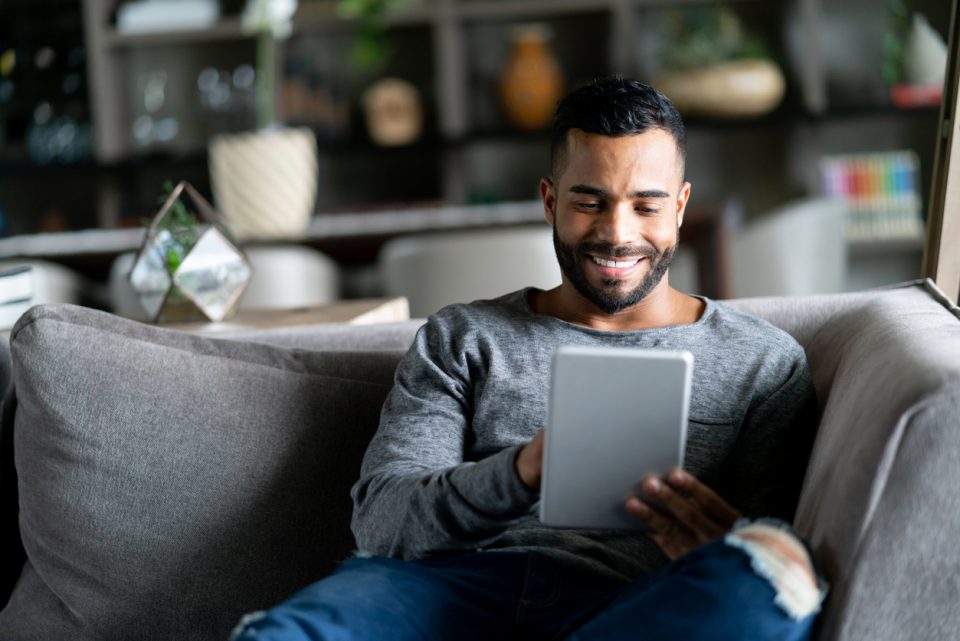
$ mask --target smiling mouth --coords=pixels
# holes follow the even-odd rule
[[[606,259],[591,255],[590,256],[593,262],[602,267],[621,269],[629,268],[637,264],[643,257],[639,257],[622,260],[618,260]]]

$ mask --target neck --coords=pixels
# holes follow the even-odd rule
[[[606,331],[628,331],[663,327],[696,322],[701,317],[705,304],[701,301],[672,289],[665,278],[646,297],[633,306],[613,314],[607,314],[581,295],[565,278],[560,286],[552,290],[534,293],[529,303],[535,312],[555,317],[571,323],[594,329]]]

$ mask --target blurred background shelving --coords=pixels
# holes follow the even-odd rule
[[[320,178],[317,213],[536,199],[538,179],[548,171],[548,131],[519,131],[506,119],[496,91],[516,27],[533,22],[547,26],[550,47],[568,88],[612,72],[649,80],[661,71],[670,12],[722,5],[733,11],[746,30],[760,38],[786,77],[786,96],[774,112],[753,120],[688,119],[689,175],[698,204],[720,204],[736,199],[748,220],[794,198],[819,192],[818,160],[826,155],[910,148],[918,155],[923,193],[929,178],[939,114],[937,107],[901,109],[892,105],[880,64],[890,24],[884,3],[877,0],[683,0],[410,0],[386,16],[386,42],[393,55],[377,73],[358,71],[348,57],[358,21],[339,17],[335,0],[300,0],[292,37],[279,44],[277,104],[284,123],[310,126],[318,137]],[[0,3],[0,54],[13,50],[15,59],[0,79],[0,210],[3,234],[136,226],[153,211],[162,181],[186,179],[210,195],[206,148],[211,135],[255,127],[252,81],[256,42],[241,27],[242,0],[221,0],[220,18],[207,28],[129,34],[117,28],[118,0],[5,0]],[[424,109],[424,131],[414,144],[386,149],[371,142],[360,103],[363,90],[384,75],[402,78],[417,87]],[[944,38],[950,4],[939,0],[907,0],[908,9],[923,13]],[[901,243],[898,253],[919,251],[913,243]]]

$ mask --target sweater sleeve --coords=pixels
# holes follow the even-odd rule
[[[364,456],[360,478],[351,492],[354,503],[352,529],[360,550],[404,559],[419,558],[438,551],[477,548],[496,537],[516,519],[527,514],[540,495],[523,484],[515,470],[515,459],[523,444],[518,444],[476,461],[464,461],[464,453],[471,438],[471,419],[477,362],[457,342],[456,328],[432,316],[397,369],[394,386],[384,404],[379,427]]]
[[[723,464],[717,490],[735,507],[749,517],[774,517],[792,521],[802,485],[804,474],[814,439],[818,416],[817,402],[810,374],[802,348],[796,346],[792,359],[781,367],[774,391],[758,399],[756,404],[749,409],[734,448]]]

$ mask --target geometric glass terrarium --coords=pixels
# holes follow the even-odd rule
[[[220,217],[210,204],[187,182],[181,181],[170,194],[148,227],[143,244],[137,255],[129,277],[149,320],[156,322],[201,320],[220,321],[233,316],[252,275],[252,269],[246,257],[217,222]]]

